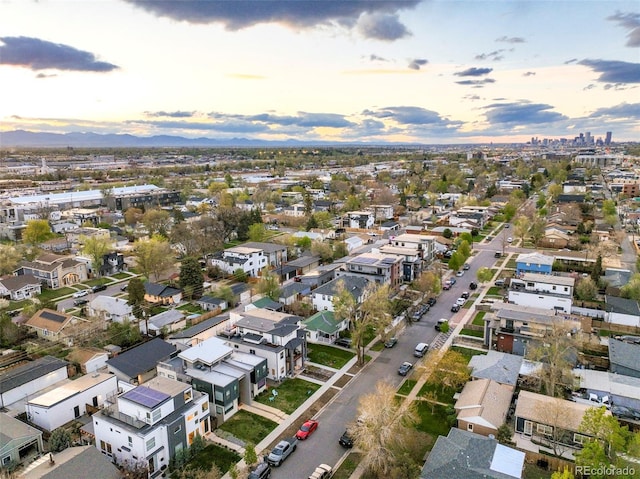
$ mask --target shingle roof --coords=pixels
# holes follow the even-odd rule
[[[611,363],[620,366],[631,369],[631,370],[640,371],[640,365],[638,361],[640,357],[640,345],[630,343],[610,338],[609,341],[609,359]]]
[[[5,413],[0,413],[0,452],[4,455],[10,451],[3,451],[4,448],[10,444],[13,439],[26,438],[30,436],[38,436],[42,435],[42,432],[35,428],[26,424],[19,420]]]
[[[64,462],[61,462],[62,456],[68,455],[76,452],[77,447],[69,448],[55,456],[56,466],[40,477],[40,479],[64,479],[84,477],[88,476],[90,471],[90,476],[102,479],[117,479],[122,477],[117,467],[103,454],[96,447],[90,446],[84,446],[82,451],[76,454]]]
[[[471,377],[490,379],[502,384],[515,385],[518,379],[520,369],[523,361],[523,357],[511,354],[491,350],[485,355],[476,355],[471,358],[469,365],[472,369]]]
[[[146,282],[145,281],[144,285],[146,293],[152,296],[156,296],[165,297],[173,296],[181,292],[179,289],[173,288],[162,284]]]
[[[177,333],[170,336],[170,339],[183,339],[190,338],[213,327],[226,320],[230,318],[228,314],[224,314],[222,315],[218,315],[203,321],[187,329],[185,329]]]
[[[28,326],[40,329],[44,329],[56,333],[61,331],[71,320],[72,316],[64,313],[44,308],[33,315],[30,319],[25,322],[25,325]]]
[[[635,300],[606,295],[605,300],[607,307],[607,311],[623,314],[633,315],[640,316],[640,308],[637,301]]]
[[[262,242],[248,242],[241,245],[243,247],[252,248],[262,250],[267,253],[273,253],[285,250],[286,252],[286,246],[276,244],[272,243]]]
[[[338,321],[336,320],[333,312],[329,311],[320,311],[303,321],[306,326],[307,330],[316,331],[320,331],[327,334],[334,334],[339,331],[339,328],[342,321]]]
[[[337,290],[338,281],[343,281],[345,287],[352,295],[356,299],[360,298],[364,290],[369,283],[367,279],[356,276],[341,276],[315,289],[312,293],[323,295],[334,296]]]
[[[268,297],[263,297],[251,303],[258,308],[262,308],[275,311],[281,310],[284,305],[276,301],[274,301]]]
[[[62,368],[66,368],[67,362],[51,356],[47,356],[11,369],[3,373],[0,377],[0,394],[8,391],[44,376],[52,372]]]
[[[155,338],[151,340],[122,353],[115,357],[108,360],[107,364],[132,378],[149,371],[155,368],[158,362],[168,357],[176,351],[176,347],[159,338]]]
[[[7,290],[12,291],[16,291],[26,286],[31,285],[40,285],[40,281],[34,276],[30,274],[26,274],[24,275],[12,276],[8,276],[0,279],[0,283],[2,283]]]

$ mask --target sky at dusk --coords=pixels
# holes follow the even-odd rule
[[[140,136],[171,135],[220,139],[243,138],[279,141],[289,139],[313,141],[430,143],[523,142],[533,138],[571,138],[588,131],[597,138],[612,130],[614,141],[640,141],[640,3],[636,1],[583,1],[275,0],[1,0],[0,5],[0,147],[2,131],[126,133]]]

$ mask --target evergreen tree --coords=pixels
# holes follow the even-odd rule
[[[181,288],[191,287],[195,297],[202,297],[204,278],[201,267],[197,258],[189,257],[183,260],[181,264],[179,284]]]

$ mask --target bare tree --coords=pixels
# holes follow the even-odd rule
[[[550,398],[550,401],[543,401],[536,406],[536,413],[539,423],[536,427],[536,434],[542,440],[543,444],[550,448],[556,457],[562,457],[563,453],[569,449],[566,438],[567,432],[561,427],[565,420],[566,416],[566,406],[563,399],[559,398]]]

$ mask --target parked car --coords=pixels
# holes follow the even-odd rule
[[[470,265],[465,263],[463,266],[463,270],[466,271],[468,271],[470,269]]]
[[[502,253],[500,251],[496,251],[494,254],[494,258],[500,258],[502,257]]]
[[[472,282],[469,284],[469,288],[472,290],[476,290],[478,286],[476,282]]]
[[[266,459],[269,465],[278,467],[285,461],[288,456],[296,450],[298,440],[294,437],[290,438],[287,438],[278,442],[271,452],[268,455]]]
[[[459,311],[461,307],[457,304],[453,304],[451,308],[451,312],[455,312],[454,313]]]
[[[450,290],[452,285],[450,281],[446,280],[448,281],[445,281],[442,287],[442,289],[446,291],[446,290]]]
[[[464,271],[462,270],[456,272],[456,277],[462,277],[464,275]]]
[[[468,291],[464,291],[461,295],[460,297],[464,299],[468,299],[470,295]]]
[[[351,348],[352,344],[352,340],[349,338],[339,338],[334,341],[335,345],[347,348]]]
[[[384,344],[385,348],[391,348],[397,344],[397,338],[395,337],[390,337]]]
[[[494,284],[495,286],[502,287],[505,285],[505,280],[503,279],[499,279],[494,282]]]
[[[326,464],[320,464],[309,477],[308,479],[329,479],[332,474],[332,467]]]
[[[615,416],[625,419],[640,420],[640,411],[637,411],[624,406],[619,406],[615,405],[611,407],[611,413]]]
[[[402,376],[406,376],[413,366],[412,363],[406,361],[401,364],[401,365],[398,370],[398,374]]]
[[[427,352],[430,344],[421,342],[417,344],[414,350],[414,357],[423,357]]]
[[[436,332],[437,331],[441,331],[444,324],[448,324],[448,320],[443,318],[440,318],[435,325]]]
[[[455,305],[456,304],[462,307],[466,303],[466,299],[462,297],[459,297],[456,301]]]
[[[92,287],[92,292],[94,293],[106,290],[107,288],[107,286],[102,284],[100,285],[96,285]]]
[[[488,236],[485,238],[487,243],[488,242],[489,242],[493,240],[493,237],[492,236]]]
[[[271,477],[271,469],[268,463],[260,463],[254,467],[248,475],[248,479],[267,479]]]
[[[87,290],[83,290],[73,293],[72,297],[75,298],[80,298],[88,295],[89,294]]]
[[[437,301],[435,297],[432,297],[427,300],[427,303],[431,306],[435,305]]]
[[[452,286],[456,284],[457,280],[453,277],[449,279],[450,282]]]
[[[509,223],[505,223],[504,226],[505,230],[506,229],[510,228],[510,224]]]
[[[85,299],[77,299],[73,301],[74,306],[82,306],[88,303],[89,301]]]
[[[513,242],[513,238],[512,237],[508,237],[507,240],[510,244],[511,243]]]
[[[308,438],[317,428],[319,424],[318,421],[310,419],[306,421],[300,428],[296,434],[295,437],[300,440],[304,440]]]
[[[128,290],[128,283],[126,283],[120,287],[120,290],[123,291],[123,292]]]
[[[339,444],[344,447],[347,448],[352,448],[353,446],[353,440],[350,436],[348,432],[348,431],[345,430],[343,434],[340,436],[339,440]]]

